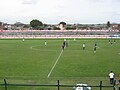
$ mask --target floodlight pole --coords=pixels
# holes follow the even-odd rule
[[[58,90],[59,90],[59,86],[60,86],[59,80],[58,79],[58,83],[57,87],[58,85]]]
[[[100,81],[100,90],[102,90],[102,81]]]
[[[5,78],[4,80],[5,86],[5,90],[7,90],[7,83]]]

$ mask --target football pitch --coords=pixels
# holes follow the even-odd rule
[[[62,45],[64,40],[62,39],[25,39],[24,43],[21,39],[12,39],[8,40],[2,39],[0,41],[0,83],[3,83],[3,79],[7,79],[10,83],[45,83],[43,84],[52,83],[56,83],[56,80],[61,80],[62,83],[65,84],[88,83],[86,84],[93,85],[98,85],[101,80],[105,82],[104,84],[109,85],[109,80],[108,75],[111,70],[115,73],[117,80],[117,77],[120,73],[120,39],[110,39],[112,43],[109,43],[109,39],[76,39],[76,42],[72,39],[66,39],[68,43],[68,47],[65,47],[64,51],[61,47]],[[93,48],[95,43],[97,44],[96,53],[93,52]],[[30,89],[16,89],[19,90],[40,90],[38,89],[32,89],[28,88]],[[82,48],[83,43],[85,43],[85,50],[83,50],[83,46]],[[47,45],[45,45],[45,40],[47,43]],[[13,88],[9,90],[14,90]]]

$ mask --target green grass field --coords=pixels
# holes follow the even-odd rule
[[[89,85],[99,85],[99,81],[101,81],[102,79],[104,85],[109,85],[109,80],[108,75],[111,70],[115,73],[117,80],[117,77],[120,73],[120,40],[118,39],[117,38],[115,44],[112,39],[113,44],[111,46],[107,39],[78,39],[74,42],[73,39],[67,39],[68,43],[68,45],[62,53],[62,51],[61,47],[63,42],[63,39],[46,39],[47,43],[47,46],[44,45],[45,39],[31,39],[33,40],[26,39],[25,42],[21,42],[23,41],[19,39],[18,40],[14,39],[16,40],[0,40],[0,83],[4,83],[2,79],[7,79],[8,83],[15,83],[30,84],[28,83],[37,84],[52,84],[56,83],[58,79],[63,84],[73,84],[73,85],[77,83],[86,83]],[[48,89],[48,88],[44,88],[40,89],[39,87],[24,87],[18,88],[14,87],[10,87],[9,90],[48,90]],[[96,41],[97,45],[97,49],[96,53],[93,53],[93,46]],[[82,48],[82,44],[84,43],[86,44],[86,48],[84,51]],[[56,88],[53,89],[49,89],[49,90],[56,90]],[[0,86],[0,88],[5,88],[1,86]]]

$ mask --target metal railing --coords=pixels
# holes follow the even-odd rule
[[[6,80],[7,79],[4,79],[4,83],[2,84],[0,84],[0,86],[3,86],[4,88],[4,90],[9,90],[8,87],[13,86],[17,87],[20,86],[24,86],[28,87],[33,86],[37,86],[42,87],[40,86],[51,87],[55,87],[58,89],[56,90],[60,90],[60,87],[71,87],[71,88],[75,86],[76,85],[66,85],[60,84],[60,82],[61,81],[57,80],[57,84],[8,84]],[[117,89],[115,86],[116,86],[116,82],[115,81],[113,85],[104,85],[103,86],[102,81],[100,81],[100,84],[96,86],[78,86],[81,87],[92,87],[90,88],[96,87],[100,89],[98,90],[103,90],[104,86],[105,87],[113,88],[109,90],[117,90],[115,89],[119,90],[118,89],[120,90],[120,88]],[[92,88],[92,90],[93,90],[93,89]]]

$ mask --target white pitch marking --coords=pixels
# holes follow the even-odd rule
[[[41,45],[37,45],[35,46],[31,46],[30,49],[39,50],[37,49],[33,48]]]
[[[40,49],[34,48],[41,45],[36,45],[38,46],[31,46],[30,49],[34,50],[45,51],[55,51],[57,50],[53,50],[45,49]]]
[[[49,78],[52,72],[60,58],[63,52],[63,50],[62,50],[59,55],[56,61],[50,71],[47,77]]]

